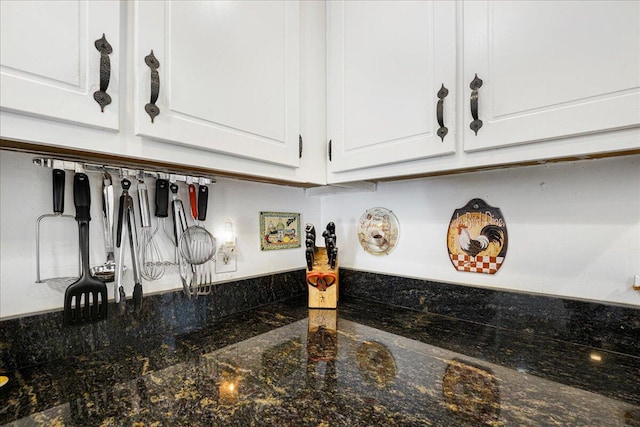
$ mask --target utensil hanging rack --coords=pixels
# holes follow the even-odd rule
[[[101,173],[108,172],[115,176],[124,177],[145,177],[167,179],[172,183],[179,182],[184,182],[188,184],[195,183],[202,185],[216,184],[216,179],[210,176],[194,175],[180,173],[176,173],[172,171],[157,171],[142,169],[131,168],[126,166],[104,164],[64,160],[46,157],[38,157],[33,159],[33,164],[37,166],[70,170],[74,172],[95,173]]]

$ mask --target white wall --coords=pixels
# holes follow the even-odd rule
[[[63,307],[64,287],[43,283],[36,283],[36,263],[35,224],[39,216],[52,211],[51,169],[32,165],[33,155],[0,150],[0,319],[46,310],[57,309]],[[305,197],[304,189],[220,178],[210,189],[210,201],[206,227],[218,236],[227,217],[234,221],[237,238],[238,267],[236,272],[215,275],[215,281],[223,281],[304,267],[304,248],[261,252],[259,241],[259,211],[301,212],[302,231],[306,222],[320,223],[320,198]],[[42,220],[41,230],[42,278],[72,275],[77,272],[77,255],[78,235],[76,222],[72,219],[55,218]],[[101,265],[106,259],[102,231],[101,196],[101,174],[89,173],[92,189],[92,201],[90,231],[91,265]],[[171,267],[160,281],[143,282],[144,293],[150,294],[182,287],[176,267]],[[65,214],[75,215],[72,190],[73,172],[66,172]],[[152,179],[147,179],[153,216],[154,191],[155,185]],[[188,209],[186,185],[181,184],[179,196]],[[126,293],[131,296],[133,285],[132,274],[128,271]],[[113,176],[116,201],[121,193],[119,178]],[[109,298],[113,298],[113,284],[108,284]],[[166,221],[169,232],[173,224],[170,217]],[[130,265],[128,252],[124,263]],[[155,217],[151,219],[155,228]],[[136,191],[131,193],[136,199]]]
[[[379,183],[377,192],[322,196],[322,224],[332,221],[336,223],[340,265],[354,269],[495,288],[504,288],[553,295],[574,297],[640,306],[640,292],[632,290],[633,275],[640,274],[640,155],[626,157],[543,165],[429,178],[400,182]],[[463,206],[472,198],[481,198],[491,205],[501,208],[507,224],[509,244],[505,262],[495,275],[459,272],[454,269],[448,257],[446,242],[447,228],[454,210]],[[356,238],[356,224],[364,211],[377,205],[394,211],[400,224],[400,238],[397,247],[388,256],[373,256],[364,251]]]
[[[627,157],[525,167],[379,184],[377,192],[322,196],[305,196],[302,189],[225,179],[210,187],[211,202],[206,226],[218,235],[226,218],[233,218],[236,228],[239,260],[237,272],[215,275],[216,282],[305,267],[303,249],[260,252],[258,211],[300,211],[302,224],[312,222],[320,232],[329,221],[336,222],[341,267],[479,286],[574,297],[640,306],[640,292],[631,289],[634,274],[640,274],[640,155]],[[35,223],[39,215],[51,212],[51,169],[34,166],[29,154],[0,151],[0,319],[62,307],[64,289],[35,281]],[[450,263],[446,247],[446,231],[452,212],[476,196],[501,209],[507,223],[509,247],[505,262],[495,275],[456,272]],[[45,219],[42,224],[42,278],[73,274],[77,267],[77,225],[73,219]],[[400,223],[400,238],[397,248],[387,256],[377,257],[364,252],[356,239],[356,224],[365,209],[380,206],[393,210]],[[101,183],[99,174],[90,174],[92,189],[91,265],[100,265],[105,259],[101,220]],[[159,281],[142,283],[145,293],[152,293],[181,288],[179,277],[173,268]],[[67,172],[65,213],[74,214],[72,191],[73,173]],[[133,283],[129,272],[127,294],[131,295]],[[187,203],[186,188],[182,184],[180,196]],[[120,195],[119,180],[115,180],[116,196]],[[155,184],[149,179],[146,184],[153,190]],[[112,284],[108,284],[109,296],[113,296]]]

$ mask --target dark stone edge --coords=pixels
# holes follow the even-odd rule
[[[640,357],[640,309],[624,306],[535,294],[531,294],[437,282],[423,279],[401,277],[341,268],[340,275],[340,294],[422,312],[434,313],[504,329],[518,331],[600,349]]]

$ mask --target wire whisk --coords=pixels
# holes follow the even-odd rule
[[[138,184],[138,196],[141,220],[141,230],[139,251],[140,253],[141,271],[141,275],[145,280],[152,281],[160,279],[164,275],[165,267],[156,242],[154,238],[155,233],[152,233],[147,188],[143,178],[140,176]]]

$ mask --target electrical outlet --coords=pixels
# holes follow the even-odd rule
[[[633,289],[636,290],[640,291],[640,274],[636,274],[634,277]]]
[[[237,271],[237,257],[235,248],[235,244],[231,245],[222,244],[216,254],[216,265],[215,269],[216,273],[234,272]]]

